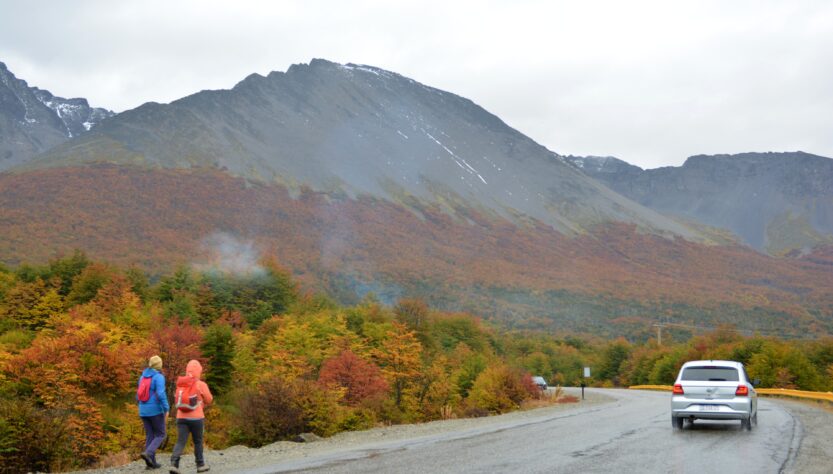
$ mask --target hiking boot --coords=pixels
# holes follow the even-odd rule
[[[140,457],[145,461],[146,465],[148,468],[152,468],[155,464],[151,456],[151,455],[146,452],[142,452],[141,454],[140,452]]]
[[[206,472],[210,470],[210,467],[207,465],[202,465],[197,467],[197,472],[199,473]]]
[[[180,471],[178,467],[176,466],[171,466],[169,469],[169,474],[180,474]]]
[[[151,466],[146,466],[145,470],[154,470],[159,469],[163,466],[160,463],[156,462]]]

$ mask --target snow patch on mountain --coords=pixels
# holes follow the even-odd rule
[[[428,132],[424,129],[421,129],[423,133],[446,151],[451,156],[453,161],[462,169],[471,175],[476,175],[484,184],[488,184],[481,174],[474,168],[463,158],[458,156],[450,149]],[[461,176],[461,179],[465,180],[465,176]],[[440,133],[447,136],[444,132],[440,131]]]
[[[67,99],[61,97],[53,96],[49,91],[33,88],[34,95],[40,102],[54,112],[64,126],[66,137],[71,138],[87,131],[105,119],[113,115],[113,112],[105,109],[90,107],[86,99],[79,98]]]

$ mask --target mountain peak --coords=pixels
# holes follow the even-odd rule
[[[341,64],[321,58],[313,58],[308,65],[311,67],[336,67],[341,66]]]
[[[47,90],[29,86],[27,82],[15,76],[4,63],[0,62],[0,171],[23,162],[35,155],[70,138],[83,134],[105,119],[113,115],[110,110],[90,107],[86,99],[80,98],[67,99],[55,96]]]
[[[587,174],[604,173],[639,172],[643,171],[642,168],[635,166],[615,157],[609,156],[574,156],[570,155],[564,157],[565,160],[581,169]]]

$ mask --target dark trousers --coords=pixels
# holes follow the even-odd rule
[[[144,452],[150,455],[151,459],[156,463],[155,453],[164,440],[166,435],[165,413],[148,417],[141,417],[146,435],[146,442]]]
[[[172,465],[178,467],[180,458],[188,439],[189,432],[193,439],[195,458],[197,467],[204,465],[203,448],[203,441],[204,419],[177,419],[177,441],[172,454],[171,461]]]

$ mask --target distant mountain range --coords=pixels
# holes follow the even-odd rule
[[[662,214],[729,230],[747,244],[759,250],[778,255],[806,253],[816,246],[833,243],[833,159],[801,152],[784,153],[747,153],[735,155],[692,156],[680,167],[667,167],[645,170],[612,157],[567,157],[568,161],[617,192]]]
[[[48,91],[29,86],[25,81],[17,78],[8,69],[4,63],[0,62],[0,171],[10,168],[26,161],[35,155],[67,140],[81,135],[114,114],[107,109],[90,107],[86,99],[80,98],[67,99],[55,96]]]
[[[149,103],[108,118],[78,135],[66,124],[67,135],[36,153],[15,148],[14,165],[0,175],[0,261],[42,261],[78,247],[97,257],[158,271],[198,260],[218,232],[242,240],[275,255],[311,287],[322,289],[349,304],[371,291],[389,303],[404,295],[420,296],[443,308],[472,311],[510,326],[564,328],[612,334],[651,332],[650,323],[661,318],[710,325],[728,322],[762,330],[833,333],[833,261],[828,247],[807,245],[792,258],[774,258],[738,244],[732,217],[710,220],[663,207],[617,188],[602,178],[602,170],[616,168],[615,174],[641,176],[647,172],[613,159],[565,157],[544,148],[471,101],[376,67],[316,60],[265,76],[251,75],[229,90],[203,91],[168,104]],[[0,142],[9,149],[22,131],[31,131],[18,121],[10,134],[0,128]],[[736,182],[702,174],[710,193]],[[25,124],[37,102],[49,110],[34,92],[22,116]],[[782,201],[771,199],[766,210]],[[750,171],[727,172],[746,176]]]

